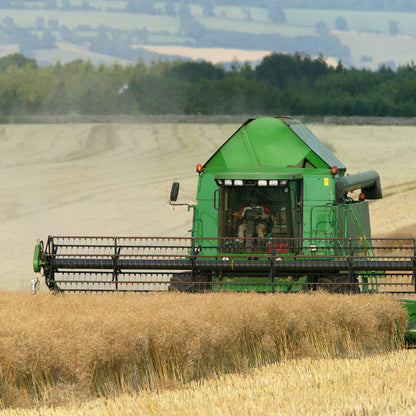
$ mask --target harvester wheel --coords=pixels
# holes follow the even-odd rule
[[[317,287],[328,292],[333,293],[359,293],[360,289],[358,285],[358,278],[354,275],[352,276],[351,281],[348,281],[348,275],[333,275],[329,276],[323,277],[318,278],[318,283]]]
[[[210,286],[209,282],[211,282],[210,275],[202,274],[197,274],[195,277],[195,284],[192,280],[192,276],[190,272],[182,272],[180,273],[174,273],[170,280],[169,291],[173,291],[186,292],[190,293],[193,292],[202,292],[210,290]],[[202,284],[199,282],[207,282],[207,284]]]

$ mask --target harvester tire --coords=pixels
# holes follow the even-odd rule
[[[195,284],[192,280],[192,276],[190,272],[183,272],[179,273],[174,273],[170,280],[170,284],[168,290],[171,291],[188,292],[186,293],[204,292],[210,290],[210,276],[202,274],[197,274],[195,277]],[[207,284],[202,284],[199,282],[207,282]]]
[[[333,275],[331,276],[322,277],[318,278],[318,283],[317,287],[321,289],[330,293],[359,293],[360,289],[357,283],[358,283],[357,276],[353,275],[350,282],[348,279],[348,275]]]

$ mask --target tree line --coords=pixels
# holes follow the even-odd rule
[[[50,114],[56,115],[77,114],[95,115],[102,114],[201,114],[205,115],[262,114],[335,115],[416,117],[416,66],[413,62],[394,70],[383,65],[376,72],[365,69],[346,68],[340,61],[336,67],[328,66],[323,56],[316,58],[301,54],[284,54],[276,52],[266,56],[255,68],[248,63],[242,64],[235,62],[228,68],[206,62],[156,60],[149,64],[139,61],[135,64],[124,66],[118,64],[93,66],[89,61],[78,60],[65,64],[58,63],[44,67],[38,66],[36,61],[19,54],[9,55],[0,59],[0,119],[6,121],[8,116]]]

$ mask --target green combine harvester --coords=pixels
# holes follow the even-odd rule
[[[35,272],[43,272],[48,289],[61,292],[156,291],[176,290],[188,292],[221,291],[293,292],[323,290],[335,293],[356,293],[379,292],[390,293],[401,299],[409,311],[409,334],[416,328],[416,279],[416,239],[373,239],[371,235],[368,200],[383,197],[378,173],[372,170],[347,176],[345,167],[304,124],[290,117],[263,117],[248,120],[217,150],[205,164],[198,167],[197,205],[177,204],[179,183],[173,182],[170,198],[171,205],[185,205],[194,212],[190,237],[116,237],[50,236],[45,244],[41,241],[36,245],[33,265]]]

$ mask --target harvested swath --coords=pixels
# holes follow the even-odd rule
[[[0,397],[3,406],[28,405],[41,401],[52,404],[61,403],[72,399],[114,394],[145,388],[161,388],[180,384],[216,373],[244,371],[251,367],[283,359],[305,357],[352,357],[370,353],[389,351],[401,347],[407,320],[406,312],[393,298],[383,295],[332,295],[318,292],[313,294],[272,295],[252,294],[143,294],[75,295],[55,296],[49,293],[36,295],[9,293],[0,294],[0,386]]]

